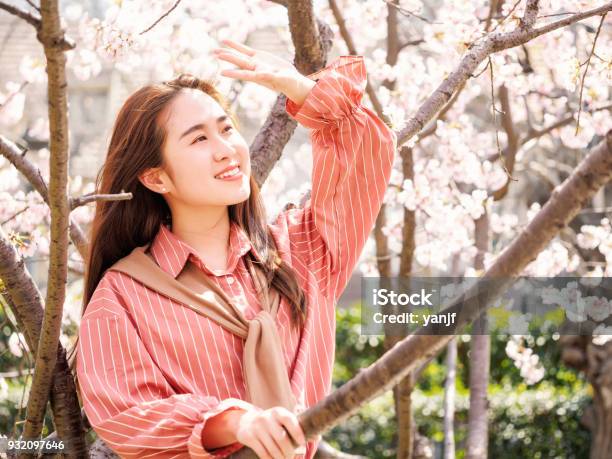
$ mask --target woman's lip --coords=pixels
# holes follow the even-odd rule
[[[215,177],[216,179],[225,181],[229,181],[241,179],[243,174],[242,171],[239,170],[236,174],[228,177],[223,178],[219,178]]]
[[[215,178],[218,176],[233,170],[235,169],[239,169],[240,171],[240,165],[238,164],[232,164],[232,165],[226,168],[219,172],[220,173],[215,174]]]

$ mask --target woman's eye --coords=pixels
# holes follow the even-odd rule
[[[229,132],[229,131],[234,129],[233,126],[229,125],[228,124],[223,130],[224,133]],[[192,143],[192,144],[197,142],[201,139],[207,139],[206,136],[202,135],[197,137],[196,137]]]

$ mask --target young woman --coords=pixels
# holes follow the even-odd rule
[[[87,267],[76,367],[84,409],[95,431],[119,456],[143,458],[224,457],[247,445],[262,458],[294,457],[297,445],[307,445],[300,457],[313,458],[320,436],[307,442],[295,415],[324,398],[330,392],[335,340],[335,303],[346,286],[377,216],[390,177],[396,142],[393,132],[361,102],[367,78],[362,56],[342,56],[314,75],[302,76],[291,64],[268,53],[227,40],[215,53],[217,58],[235,64],[238,68],[221,72],[224,76],[251,81],[287,95],[286,112],[310,131],[313,150],[312,195],[303,207],[283,211],[271,224],[267,223],[257,185],[251,174],[249,150],[220,94],[209,84],[186,74],[163,84],[145,86],[127,98],[116,119],[106,161],[98,179],[98,193],[132,192],[132,200],[97,203]],[[192,270],[229,298],[249,332],[275,338],[267,343],[268,355],[252,353],[244,336],[124,273],[108,269],[138,247],[146,247],[148,256],[166,273],[179,280],[186,270]],[[277,292],[277,313],[271,316],[255,280],[254,267],[262,272],[270,292]],[[258,373],[262,380],[270,376],[265,369],[271,361],[277,361],[282,369],[274,385],[257,386],[245,372]]]

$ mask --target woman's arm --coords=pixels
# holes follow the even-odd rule
[[[310,129],[313,148],[313,174],[312,197],[304,209],[288,212],[277,223],[287,225],[292,245],[291,251],[297,263],[307,261],[309,270],[315,270],[320,289],[337,298],[343,291],[378,215],[390,177],[396,145],[396,136],[372,111],[360,104],[366,84],[365,65],[361,56],[343,56],[324,69],[305,78],[292,64],[267,52],[257,50],[231,40],[225,40],[224,44],[232,48],[219,48],[214,50],[216,57],[237,65],[238,69],[222,70],[221,75],[254,82],[287,95],[287,112],[301,124]],[[319,80],[314,86],[309,80]]]
[[[195,394],[177,394],[167,381],[145,347],[124,307],[122,297],[111,278],[122,274],[109,273],[103,277],[90,302],[80,324],[77,363],[77,372],[84,409],[96,433],[115,451],[123,457],[170,458],[182,453],[194,457],[224,457],[244,446],[222,433],[223,428],[216,430],[215,435],[222,435],[223,439],[203,438],[203,432],[209,420],[218,414],[240,409],[247,411],[255,407],[242,400],[230,398],[223,400],[210,396]],[[216,443],[221,446],[227,438],[226,447],[216,451],[208,451],[204,444]]]
[[[366,69],[361,56],[342,56],[324,69],[308,77],[319,80],[301,106],[289,100],[286,107],[288,113],[302,125],[309,128],[313,152],[312,195],[303,208],[291,209],[280,215],[277,222],[286,225],[290,237],[292,254],[296,261],[307,260],[310,269],[315,271],[322,290],[337,299],[344,290],[377,218],[390,177],[396,148],[396,135],[373,112],[361,104],[366,82]]]

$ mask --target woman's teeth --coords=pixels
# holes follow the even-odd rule
[[[216,176],[215,178],[217,178],[221,179],[230,177],[235,175],[239,173],[240,171],[238,167],[236,167],[222,174]]]

